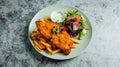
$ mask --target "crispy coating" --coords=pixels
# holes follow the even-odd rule
[[[58,26],[60,24],[56,23],[55,23],[51,21],[44,22],[38,21],[36,23],[38,30],[42,36],[48,40],[48,42],[52,44],[52,46],[55,46],[53,47],[58,48],[62,50],[64,54],[68,55],[71,51],[73,44],[73,42],[70,36],[66,31],[62,31],[56,34],[54,34],[52,30],[53,28]],[[50,37],[53,36],[53,37],[51,40]]]

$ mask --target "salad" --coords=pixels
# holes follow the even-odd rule
[[[61,23],[60,24],[59,27],[53,28],[53,30],[55,33],[59,33],[61,31],[66,30],[71,37],[79,39],[79,40],[83,38],[82,37],[86,35],[87,31],[86,33],[86,22],[85,24],[86,21],[84,17],[77,12],[79,11],[68,10],[68,11],[64,13],[60,12],[53,12],[51,15],[51,17],[52,21],[57,22]]]

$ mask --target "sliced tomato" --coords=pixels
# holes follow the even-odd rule
[[[81,18],[77,17],[75,21],[79,23],[81,22]]]

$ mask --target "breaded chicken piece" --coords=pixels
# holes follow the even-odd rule
[[[42,36],[46,38],[46,40],[47,38],[49,42],[56,47],[62,50],[64,54],[68,55],[71,51],[73,44],[73,42],[70,36],[66,31],[62,31],[56,34],[53,34],[53,31],[52,31],[54,27],[58,27],[59,24],[58,23],[50,22],[45,22],[37,21],[36,23],[38,30]],[[53,37],[51,40],[50,37],[53,36]]]

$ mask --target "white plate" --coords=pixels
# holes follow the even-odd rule
[[[72,49],[70,54],[69,55],[65,55],[61,53],[55,54],[56,55],[51,55],[45,52],[46,51],[39,52],[38,50],[39,53],[49,58],[59,60],[63,60],[73,58],[81,54],[83,51],[88,45],[91,39],[92,35],[92,28],[90,23],[87,17],[80,11],[79,12],[84,18],[85,16],[87,27],[87,29],[90,29],[87,31],[87,35],[81,40],[80,39],[80,44],[75,46],[77,47],[73,49]],[[65,12],[72,9],[73,10],[79,10],[77,8],[64,5],[54,5],[50,6],[39,11],[33,18],[30,23],[29,27],[28,36],[30,41],[33,46],[34,46],[34,45],[30,37],[30,35],[36,27],[35,22],[41,18],[45,18],[49,16],[50,16],[50,14],[54,11],[60,11]]]

